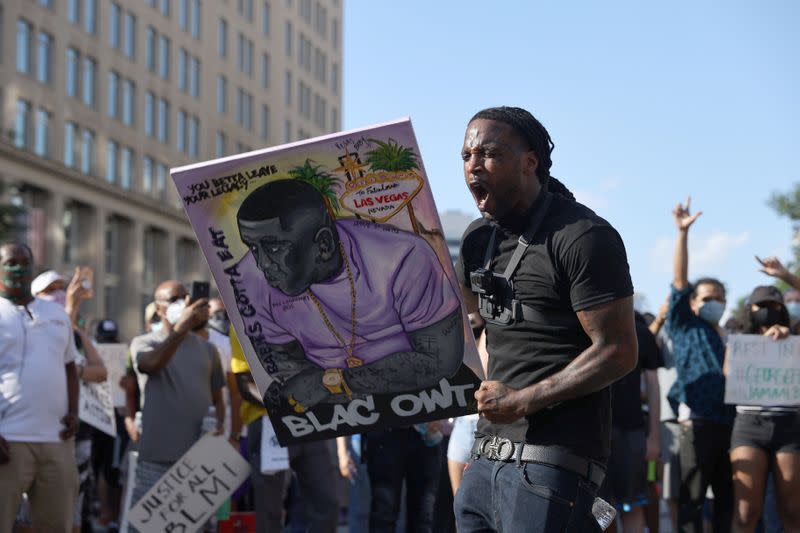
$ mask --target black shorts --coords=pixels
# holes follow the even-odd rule
[[[612,427],[611,449],[605,481],[597,494],[619,509],[628,511],[631,507],[646,505],[648,501],[647,480],[647,464],[645,460],[646,446],[645,429],[631,430],[624,430]]]
[[[771,413],[767,414],[756,412],[737,413],[734,424],[731,440],[731,449],[744,446],[762,449],[770,455],[778,453],[800,453],[800,412],[790,413]]]

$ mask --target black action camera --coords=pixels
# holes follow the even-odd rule
[[[513,283],[503,276],[485,268],[479,268],[470,272],[470,282],[472,291],[478,295],[479,313],[488,322],[496,324],[507,325],[515,321],[521,315],[519,302],[513,298]]]

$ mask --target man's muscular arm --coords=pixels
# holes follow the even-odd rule
[[[459,369],[463,356],[464,341],[460,310],[459,307],[443,319],[432,325],[408,334],[413,351],[395,353],[369,364],[344,370],[344,379],[353,392],[366,394],[403,392],[436,385],[441,378],[453,376]]]
[[[539,382],[518,391],[496,381],[484,381],[475,395],[478,402],[478,409],[490,422],[509,423],[561,402],[586,395],[606,387],[632,370],[636,366],[638,352],[633,313],[632,297],[627,297],[577,312],[578,320],[593,343],[561,371]]]

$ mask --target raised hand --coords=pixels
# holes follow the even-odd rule
[[[687,231],[695,221],[703,212],[699,211],[692,215],[690,211],[691,201],[691,197],[687,197],[686,205],[678,203],[672,211],[673,219],[679,231]]]
[[[203,298],[189,304],[189,298],[187,295],[187,305],[183,310],[179,320],[175,326],[175,330],[181,333],[191,331],[200,327],[208,321],[209,315],[209,309],[208,300]]]
[[[757,256],[754,257],[762,267],[759,271],[773,277],[780,279],[785,280],[790,276],[790,272],[788,270],[780,261],[777,257],[769,257],[762,259]]]

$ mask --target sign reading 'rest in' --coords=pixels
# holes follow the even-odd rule
[[[800,337],[794,336],[778,341],[759,335],[730,335],[728,342],[728,373],[726,383],[725,402],[729,404],[743,405],[786,406],[800,405]]]

